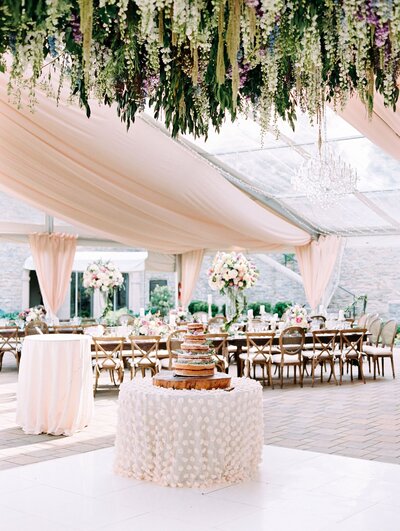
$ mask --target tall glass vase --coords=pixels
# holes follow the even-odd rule
[[[227,320],[224,327],[225,331],[229,331],[232,325],[236,323],[240,318],[245,308],[245,298],[243,290],[239,290],[233,287],[225,289],[225,293],[227,297],[226,302],[226,318]]]

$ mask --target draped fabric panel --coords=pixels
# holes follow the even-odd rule
[[[329,282],[335,266],[341,246],[341,238],[337,236],[321,236],[318,241],[313,241],[306,246],[300,247],[296,247],[296,253],[300,271],[303,279],[304,287],[307,300],[312,310],[316,310],[318,306],[321,302]]]
[[[365,106],[357,96],[353,96],[345,107],[343,111],[337,110],[336,112],[371,141],[397,160],[400,160],[400,108],[395,112],[390,108],[384,106],[383,99],[380,94],[375,93],[374,98],[374,107],[371,119],[368,116]]]
[[[186,309],[191,300],[193,292],[196,286],[200,271],[204,254],[204,250],[198,250],[182,254],[181,271],[181,305]]]
[[[76,247],[76,236],[63,234],[51,233],[37,233],[29,235],[29,241],[41,292],[46,310],[51,319],[55,317],[58,310],[64,301],[70,281]]]
[[[113,109],[93,103],[91,119],[87,119],[82,109],[61,101],[58,105],[43,93],[37,92],[38,103],[33,114],[25,104],[20,110],[9,102],[6,89],[7,77],[0,76],[0,189],[28,203],[91,233],[132,246],[173,254],[178,254],[200,249],[266,251],[304,245],[311,241],[308,234],[259,204],[229,182],[210,164],[165,134],[156,127],[138,118],[128,132]]]

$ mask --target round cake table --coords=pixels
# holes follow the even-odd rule
[[[33,434],[46,433],[57,435],[70,435],[87,426],[91,418],[93,409],[93,382],[91,356],[91,336],[67,334],[29,335],[24,339],[18,378],[17,401],[17,424],[22,427],[25,433]]]
[[[149,378],[137,378],[121,386],[119,397],[119,407],[114,470],[118,475],[152,481],[164,486],[183,487],[207,487],[214,484],[233,483],[249,479],[254,475],[261,460],[263,437],[262,388],[258,381],[242,378],[232,378],[232,390],[174,390],[154,386]]]

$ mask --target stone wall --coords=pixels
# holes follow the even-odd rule
[[[400,261],[400,246],[388,247],[370,246],[358,247],[348,245],[344,251],[340,283],[341,287],[356,295],[368,295],[367,311],[380,313],[384,318],[394,317],[400,319],[400,275],[397,268]],[[30,254],[28,244],[0,243],[0,308],[8,312],[22,309],[22,274],[24,261]],[[303,287],[254,256],[253,258],[260,271],[260,279],[256,286],[247,292],[248,302],[263,301],[274,303],[280,300],[289,300],[302,304],[306,302]],[[192,298],[207,301],[207,295],[213,293],[213,302],[221,306],[224,302],[224,297],[210,290],[207,281],[207,270],[210,266],[213,256],[206,256],[203,262],[199,281]],[[170,273],[147,272],[143,276],[143,298],[147,305],[149,298],[149,284],[151,279],[166,279],[172,292],[175,290],[175,275]],[[331,305],[332,312],[347,307],[352,301],[352,295],[339,288],[335,292]],[[283,255],[269,255],[283,264]],[[112,250],[121,251],[120,246],[114,249],[103,248],[108,251]],[[297,272],[297,263],[290,265]]]
[[[22,307],[22,282],[23,266],[26,259],[30,254],[28,244],[4,243],[0,243],[0,308],[6,312],[21,311]]]

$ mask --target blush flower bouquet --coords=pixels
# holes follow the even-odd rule
[[[109,261],[105,262],[101,260],[98,260],[88,265],[83,275],[83,285],[86,289],[91,290],[99,289],[100,291],[107,292],[121,287],[123,283],[123,275],[113,263]]]
[[[255,285],[259,275],[259,273],[254,263],[248,259],[241,253],[229,253],[219,252],[215,257],[211,267],[208,272],[209,285],[213,290],[217,290],[222,294],[227,295],[228,299],[226,306],[226,314],[227,320],[224,327],[227,332],[231,325],[235,323],[240,317],[245,307],[246,302],[243,291]]]
[[[298,326],[304,328],[308,328],[307,310],[303,307],[297,304],[289,308],[285,314],[287,326]]]

